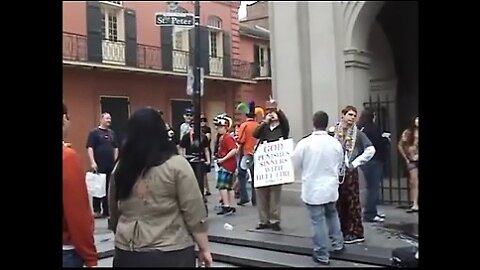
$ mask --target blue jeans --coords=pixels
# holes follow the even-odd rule
[[[361,168],[365,177],[367,191],[366,198],[365,208],[363,214],[365,221],[372,221],[378,213],[377,210],[377,206],[379,202],[380,185],[383,178],[383,163],[379,161],[375,160],[371,160],[365,164]]]
[[[75,268],[80,267],[81,269],[84,265],[84,262],[82,258],[80,257],[76,251],[77,250],[71,249],[73,250],[63,250],[63,268]]]
[[[309,212],[314,231],[313,242],[314,249],[313,250],[313,255],[320,261],[325,262],[329,262],[329,255],[330,243],[333,250],[339,250],[343,248],[343,235],[341,230],[339,218],[336,206],[336,201],[321,205],[312,205],[306,204],[307,208]]]
[[[247,171],[240,168],[240,166],[238,166],[238,172],[239,188],[240,198],[240,202],[245,203],[243,202],[248,202],[250,201],[247,189],[247,180],[248,182],[247,175]]]
[[[239,159],[241,160],[238,164],[238,176],[239,184],[240,202],[243,203],[248,202],[250,201],[248,193],[247,183],[248,181],[248,177],[247,170],[243,170],[240,165],[241,162],[243,157]],[[256,203],[255,191],[253,187],[253,180],[252,178],[251,184],[252,200],[252,204]],[[253,163],[252,165],[249,170],[250,170],[251,176],[253,179]]]

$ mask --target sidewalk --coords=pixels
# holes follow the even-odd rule
[[[311,254],[312,244],[311,236],[313,235],[309,217],[305,207],[297,206],[282,206],[282,212],[281,233],[270,230],[255,230],[258,220],[258,213],[256,207],[249,205],[237,208],[236,214],[229,216],[217,216],[214,207],[218,202],[218,196],[209,196],[209,214],[208,221],[210,241],[257,247],[306,255]],[[364,223],[365,235],[365,243],[347,245],[344,254],[337,259],[345,259],[363,262],[380,264],[389,263],[392,249],[397,247],[408,246],[408,243],[400,239],[397,233],[404,233],[400,230],[402,227],[413,228],[413,232],[406,232],[418,235],[418,216],[414,214],[407,214],[404,210],[398,209],[393,206],[380,206],[381,211],[387,215],[386,222],[382,224],[374,223]],[[232,224],[233,230],[224,229],[224,223]]]
[[[271,230],[255,230],[258,220],[258,213],[256,208],[250,204],[238,207],[236,214],[229,216],[217,216],[215,207],[219,200],[218,190],[214,189],[213,178],[209,177],[212,196],[208,196],[208,203],[209,215],[207,220],[209,237],[212,242],[240,245],[306,255],[310,255],[312,247],[312,229],[306,208],[302,204],[297,186],[285,187],[290,196],[282,198],[282,213],[281,232],[275,232]],[[403,233],[418,235],[418,214],[407,214],[404,209],[399,209],[394,206],[379,206],[380,211],[387,215],[385,223],[364,223],[365,235],[365,243],[347,245],[344,254],[338,256],[339,259],[379,264],[388,264],[393,248],[409,245],[397,235]],[[96,219],[95,239],[100,258],[111,256],[113,252],[113,235],[107,228],[107,219]],[[225,222],[233,226],[233,230],[224,229]]]

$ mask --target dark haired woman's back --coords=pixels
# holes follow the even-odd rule
[[[114,260],[114,267],[162,267],[166,266],[189,267],[195,267],[194,242],[195,234],[206,232],[203,222],[206,218],[206,212],[201,194],[193,171],[189,163],[183,156],[174,155],[159,166],[153,167],[137,180],[130,195],[125,200],[117,200],[115,192],[115,170],[112,175],[109,197],[111,209],[111,222],[110,227],[115,233],[115,242],[116,252]]]

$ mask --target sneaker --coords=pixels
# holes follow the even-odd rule
[[[205,194],[205,196],[211,196],[211,192],[207,191]]]
[[[95,219],[101,218],[104,216],[99,212],[95,212],[93,216],[94,216]]]
[[[237,203],[239,206],[242,206],[250,202],[251,201],[246,200],[248,201],[241,201]]]
[[[281,231],[280,223],[278,222],[275,223],[271,225],[271,226],[274,231]]]
[[[312,260],[317,263],[324,265],[329,265],[330,263],[330,261],[326,260],[328,261],[321,260],[316,257],[317,256],[312,256]]]
[[[260,225],[259,223],[255,229],[257,230],[260,230],[270,228],[270,224],[264,224],[260,223]]]
[[[333,254],[337,254],[341,253],[345,250],[345,246],[343,244],[341,248],[333,248],[332,253]]]
[[[221,211],[216,214],[218,215],[223,215],[227,212],[229,208],[222,206]]]
[[[365,238],[363,237],[358,237],[350,235],[347,235],[344,239],[344,243],[347,244],[351,244],[363,242],[365,241]]]
[[[378,212],[376,216],[384,219],[386,218],[386,215],[383,213]]]
[[[236,211],[236,209],[232,207],[228,207],[224,214],[226,216],[228,216],[234,214]]]
[[[369,220],[365,220],[365,222],[376,222],[380,223],[385,221],[385,219],[380,217],[380,215],[379,217],[378,215],[373,218],[374,219]]]

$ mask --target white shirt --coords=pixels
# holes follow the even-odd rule
[[[301,170],[302,189],[301,198],[305,203],[313,205],[319,205],[337,201],[338,199],[338,191],[339,183],[338,174],[343,161],[344,155],[342,147],[339,141],[332,136],[328,135],[326,131],[314,131],[311,135],[303,139],[296,145],[292,159],[295,170]]]

